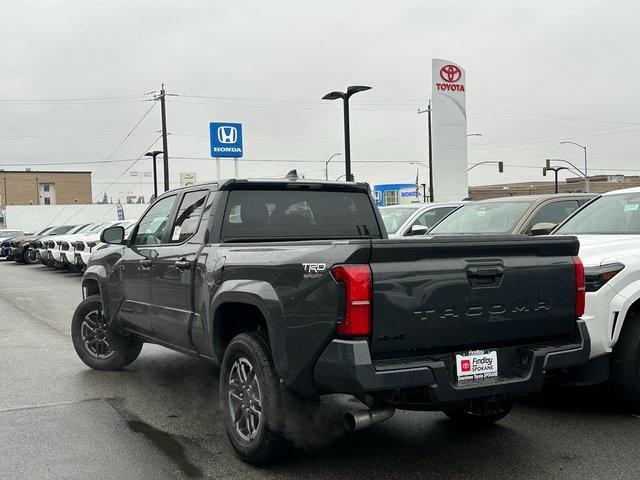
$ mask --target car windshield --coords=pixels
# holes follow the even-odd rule
[[[384,207],[380,209],[380,212],[385,226],[388,233],[396,233],[406,221],[420,206],[414,207]]]
[[[46,227],[36,232],[35,235],[38,236],[43,235],[50,232],[55,228],[53,227]]]
[[[503,201],[473,203],[463,206],[446,217],[431,230],[428,234],[506,234],[511,233],[528,208],[532,205],[533,201],[512,201],[507,200]]]
[[[75,228],[75,225],[66,225],[64,226],[60,226],[55,228],[49,232],[48,233],[52,235],[59,235],[67,233],[74,228]]]
[[[94,233],[100,231],[108,226],[108,224],[104,223],[99,223],[91,225],[85,232],[82,233]]]
[[[592,202],[567,220],[555,233],[560,234],[640,234],[640,193],[605,195]]]
[[[91,224],[82,224],[84,225],[79,225],[71,229],[66,233],[70,234],[75,234],[84,232]]]

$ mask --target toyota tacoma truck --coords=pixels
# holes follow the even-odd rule
[[[119,370],[135,360],[146,341],[220,364],[219,402],[228,438],[241,459],[257,464],[273,461],[286,443],[291,401],[307,402],[329,393],[350,394],[362,402],[361,408],[346,414],[344,423],[353,430],[390,418],[396,409],[441,410],[456,421],[479,425],[500,420],[510,411],[513,397],[541,390],[546,372],[584,363],[590,354],[589,336],[581,316],[584,303],[584,277],[575,237],[475,236],[389,240],[367,184],[319,182],[290,179],[265,181],[233,179],[166,192],[151,205],[126,238],[122,226],[110,227],[101,233],[102,246],[92,255],[82,281],[83,299],[72,318],[72,340],[79,357],[92,369]]]

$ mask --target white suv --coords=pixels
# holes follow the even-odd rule
[[[580,242],[579,255],[585,267],[586,304],[584,317],[591,339],[591,362],[572,373],[577,383],[597,383],[610,378],[618,394],[625,400],[636,407],[640,407],[640,188],[632,188],[605,193],[583,207],[554,230],[554,235],[576,235]]]

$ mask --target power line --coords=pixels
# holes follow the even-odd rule
[[[148,92],[141,94],[137,94],[99,97],[82,97],[60,98],[41,98],[37,99],[31,98],[6,98],[0,99],[0,104],[73,104],[96,103],[122,103],[142,101],[154,92]]]
[[[111,187],[117,183],[119,179],[133,167],[145,154],[148,151],[163,137],[160,135],[134,160],[130,164],[127,168],[106,187],[101,190],[96,197],[99,197],[105,193]],[[76,212],[70,217],[65,220],[68,222],[90,205],[92,205],[92,203],[85,205]],[[57,215],[51,220],[47,226],[51,225],[56,218],[64,211],[66,207],[59,211]]]
[[[49,139],[62,138],[82,138],[105,137],[110,137],[114,136],[118,137],[124,135],[121,133],[89,133],[87,134],[69,134],[47,135],[0,135],[0,138],[30,138],[28,139],[37,138]],[[138,132],[138,136],[139,135],[155,133],[157,132]]]

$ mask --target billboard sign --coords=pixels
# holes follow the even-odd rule
[[[458,201],[468,197],[467,150],[466,73],[461,66],[449,60],[432,59],[432,131],[433,153],[432,163],[433,175],[433,188],[434,200],[439,202],[448,201]]]
[[[238,123],[216,122],[210,123],[210,135],[211,157],[224,157],[239,158],[243,156],[243,147],[242,124]]]

